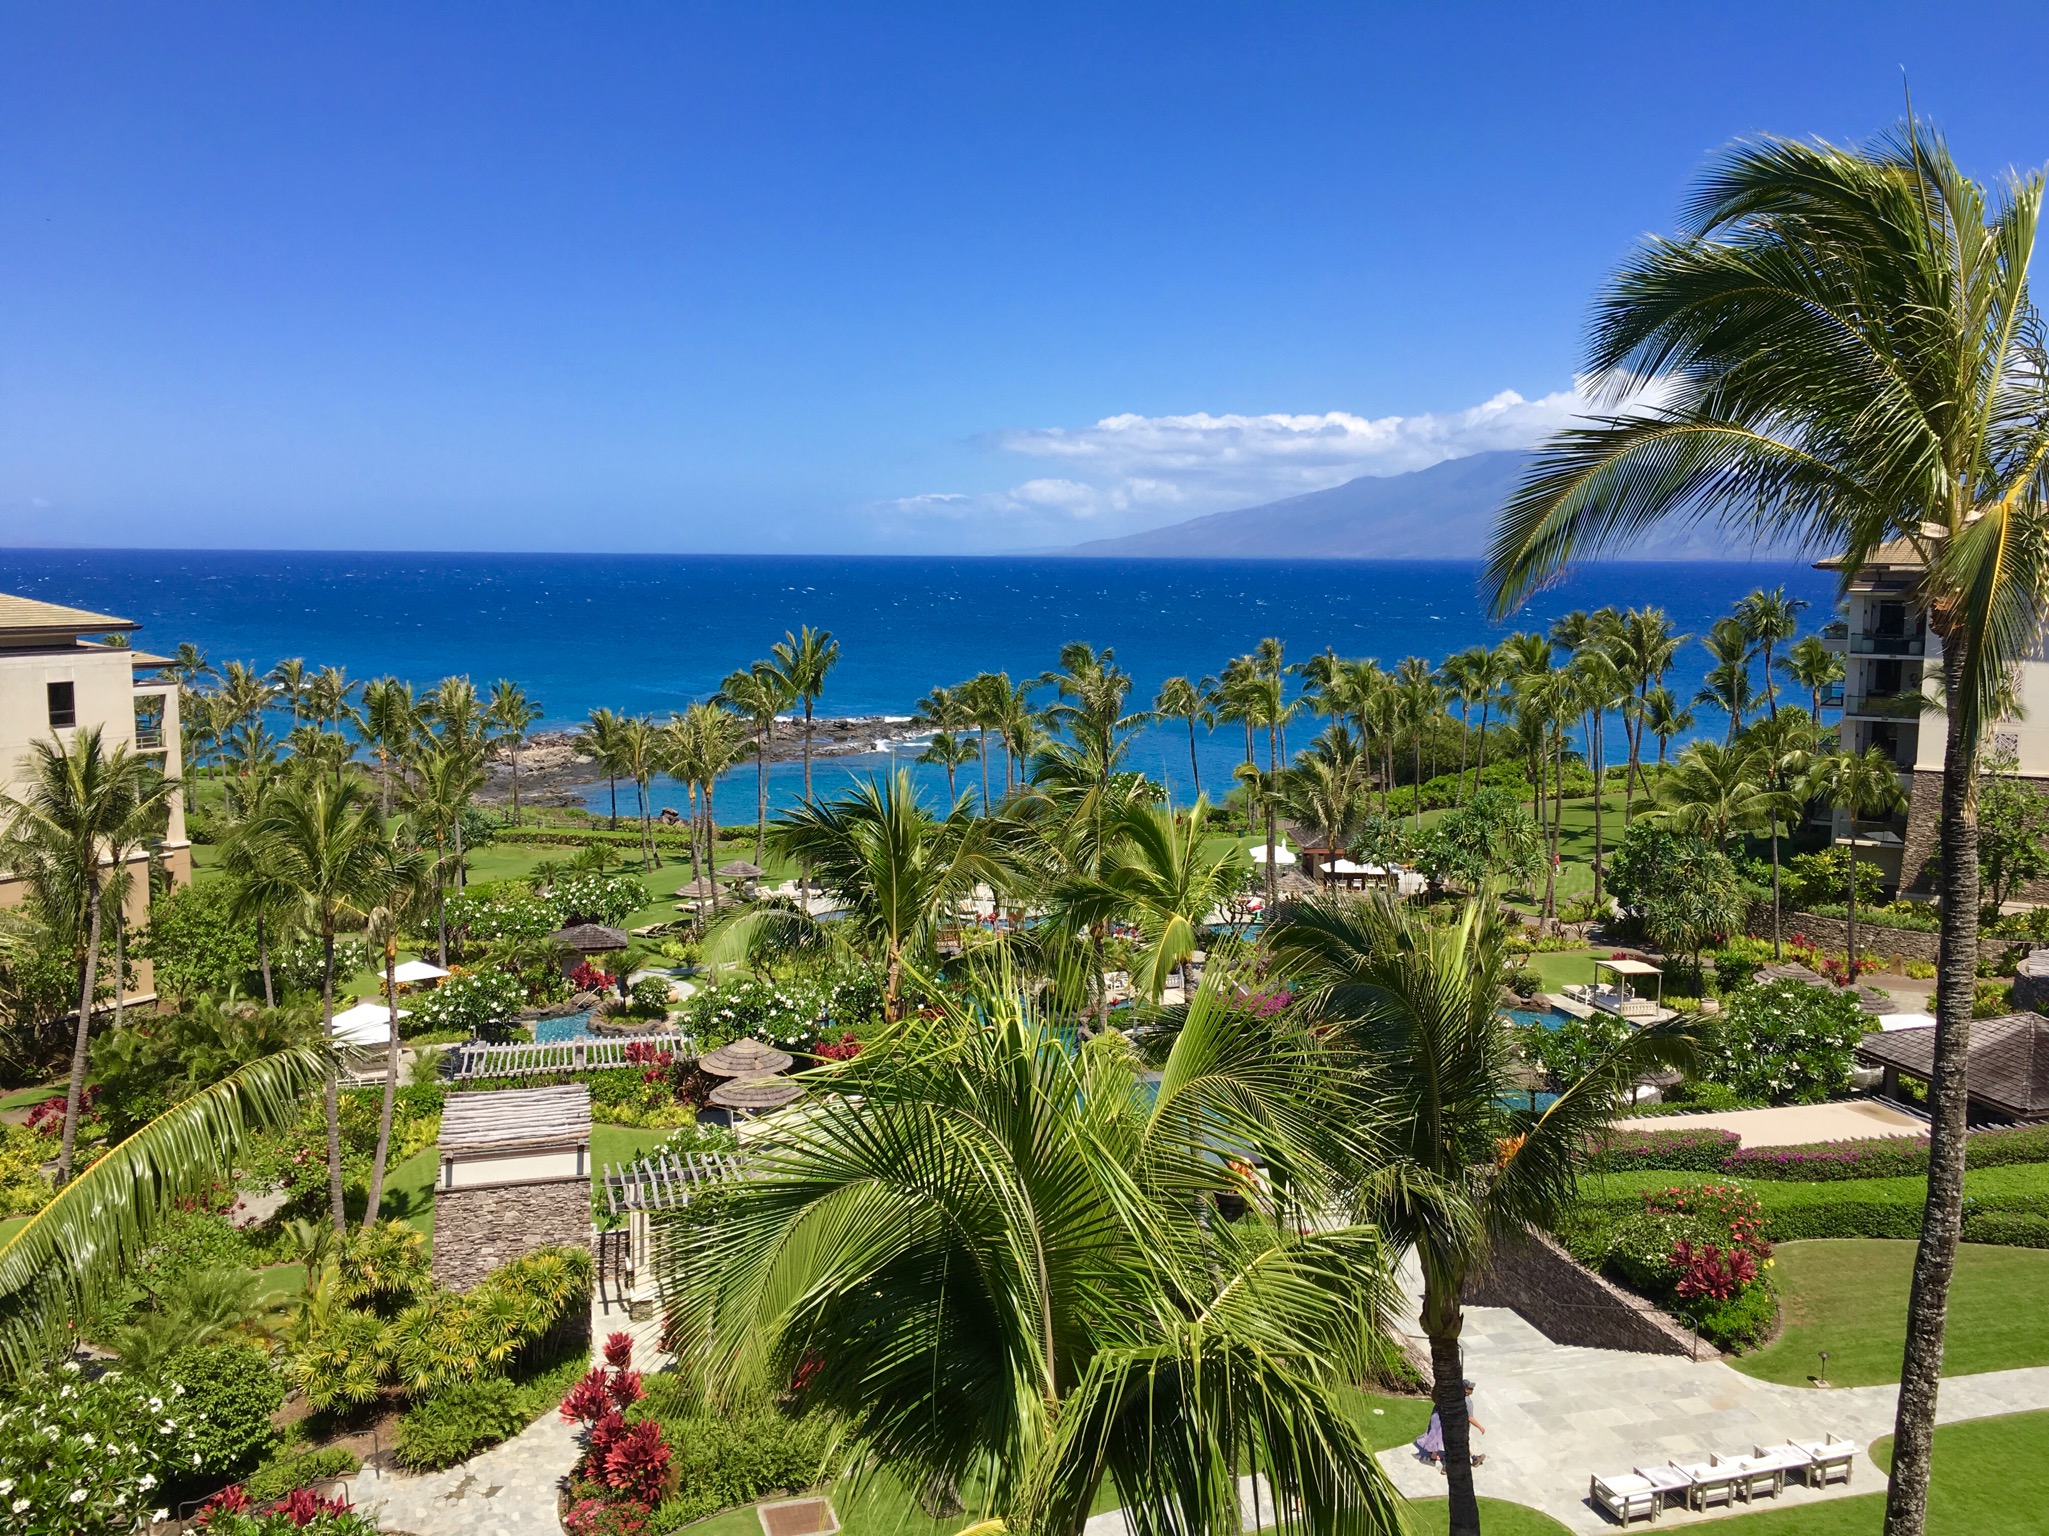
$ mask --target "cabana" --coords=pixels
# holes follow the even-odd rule
[[[444,979],[452,973],[448,970],[419,958],[399,963],[392,973],[392,980],[400,986],[419,985]]]
[[[1662,969],[1646,961],[1625,959],[1594,960],[1595,984],[1584,999],[1592,1006],[1628,1019],[1650,1019],[1662,1013]],[[1645,999],[1636,994],[1632,982],[1657,977],[1657,998]],[[1601,973],[1604,969],[1614,977],[1613,984],[1605,987],[1601,984]]]
[[[755,893],[756,884],[766,872],[758,866],[744,859],[732,861],[717,870],[718,877],[740,886],[743,894],[752,897]]]
[[[796,1100],[803,1092],[801,1084],[784,1077],[763,1075],[728,1079],[711,1090],[707,1098],[711,1104],[732,1111],[753,1114],[782,1107]]]
[[[785,1071],[794,1063],[792,1056],[755,1039],[741,1039],[699,1056],[697,1064],[703,1071],[716,1076],[735,1079],[771,1076]]]
[[[1971,1023],[1966,1070],[1969,1115],[1973,1122],[2038,1123],[2049,1119],[2049,1017],[2025,1011]],[[1932,1024],[1878,1030],[1863,1037],[1855,1054],[1861,1064],[1882,1069],[1882,1094],[1897,1098],[1901,1073],[1927,1081],[1932,1076],[1936,1027]]]
[[[563,928],[548,935],[549,942],[560,948],[572,951],[582,956],[626,950],[630,942],[629,935],[623,930],[593,923],[582,923]]]
[[[332,1039],[337,1045],[354,1046],[372,1046],[389,1044],[394,1010],[385,1005],[373,1003],[362,1003],[334,1015],[332,1023]],[[396,1010],[396,1017],[400,1019],[410,1016],[406,1010]]]

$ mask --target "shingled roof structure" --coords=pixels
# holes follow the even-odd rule
[[[589,1088],[582,1083],[544,1088],[456,1093],[447,1096],[441,1122],[440,1149],[443,1157],[485,1155],[578,1146],[589,1142],[592,1124]]]
[[[1967,1070],[1968,1093],[1972,1114],[2016,1122],[2049,1119],[2049,1018],[2029,1011],[1971,1023]],[[1861,1062],[1886,1069],[1889,1077],[1902,1072],[1925,1080],[1932,1074],[1936,1027],[1920,1026],[1866,1035],[1856,1051]]]

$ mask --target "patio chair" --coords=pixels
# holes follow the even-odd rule
[[[1782,1442],[1777,1444],[1756,1446],[1750,1461],[1754,1464],[1773,1464],[1786,1476],[1798,1474],[1803,1481],[1809,1481],[1813,1459],[1805,1449],[1791,1442]]]
[[[1663,1504],[1663,1496],[1648,1479],[1633,1473],[1608,1476],[1594,1475],[1590,1482],[1590,1501],[1597,1510],[1604,1510],[1617,1521],[1626,1525],[1635,1518],[1655,1519]]]
[[[1851,1482],[1854,1460],[1860,1449],[1856,1442],[1840,1439],[1828,1433],[1820,1442],[1792,1442],[1795,1449],[1805,1452],[1810,1459],[1810,1480],[1819,1487],[1839,1478],[1847,1486]]]
[[[1636,1475],[1651,1483],[1656,1492],[1660,1513],[1671,1498],[1677,1496],[1683,1503],[1691,1491],[1691,1477],[1669,1462],[1661,1465],[1641,1466],[1634,1468]]]
[[[1717,1504],[1725,1506],[1732,1505],[1741,1476],[1734,1469],[1721,1462],[1718,1457],[1710,1456],[1707,1462],[1674,1465],[1691,1480],[1687,1503],[1690,1510],[1701,1511]]]
[[[1747,1503],[1759,1496],[1777,1497],[1782,1490],[1788,1468],[1783,1466],[1774,1458],[1762,1458],[1753,1456],[1733,1459],[1723,1464],[1736,1474],[1735,1492]]]

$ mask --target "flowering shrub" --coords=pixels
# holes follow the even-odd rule
[[[73,1361],[21,1381],[0,1402],[0,1527],[14,1536],[121,1536],[165,1506],[165,1483],[197,1467],[200,1458],[182,1387],[158,1388],[116,1369],[90,1380]]]
[[[646,1505],[611,1501],[601,1496],[584,1496],[576,1499],[561,1521],[567,1536],[645,1536],[651,1511]]]
[[[609,990],[616,984],[617,976],[596,966],[586,957],[569,974],[569,980],[573,989],[580,992]]]
[[[1612,1132],[1593,1153],[1592,1166],[1599,1172],[1613,1172],[1634,1169],[1666,1169],[1705,1172],[1724,1172],[1728,1159],[1740,1149],[1741,1139],[1735,1132],[1713,1129],[1681,1129],[1645,1132],[1624,1130]]]
[[[1258,1018],[1267,1018],[1275,1016],[1285,1009],[1292,1000],[1292,994],[1285,986],[1269,990],[1255,991],[1241,988],[1236,994],[1236,1002],[1242,1009]]]
[[[1517,1027],[1516,1038],[1523,1052],[1541,1066],[1557,1084],[1569,1084],[1579,1079],[1603,1057],[1630,1036],[1634,1027],[1621,1019],[1603,1012],[1584,1019],[1574,1018],[1563,1020],[1555,1030],[1535,1024]]]
[[[1724,1184],[1704,1184],[1645,1191],[1640,1209],[1617,1223],[1597,1252],[1587,1252],[1569,1238],[1576,1257],[1602,1265],[1642,1293],[1669,1306],[1719,1348],[1732,1349],[1754,1345],[1769,1329],[1776,1314],[1776,1301],[1765,1275],[1772,1262],[1759,1200],[1738,1187]]]
[[[646,976],[632,986],[629,994],[632,1013],[636,1016],[651,1019],[659,1019],[665,1016],[670,1004],[671,983],[665,976]]]
[[[752,976],[741,976],[700,991],[689,1000],[688,1016],[693,1031],[704,1048],[743,1037],[753,1037],[787,1051],[809,1051],[817,1040],[820,1022],[827,1010],[827,1000],[816,987],[793,981],[780,982]]]
[[[1660,1191],[1647,1191],[1644,1195],[1645,1209],[1694,1217],[1727,1234],[1727,1241],[1750,1252],[1759,1261],[1769,1260],[1772,1248],[1763,1235],[1762,1205],[1757,1198],[1736,1185],[1706,1184],[1693,1186],[1672,1186]]]
[[[281,946],[272,957],[273,978],[280,986],[301,991],[319,991],[323,972],[324,954],[322,942],[316,935]],[[355,939],[336,939],[334,946],[334,976],[338,982],[370,966],[370,950],[366,942]]]
[[[315,1536],[377,1536],[374,1523],[353,1513],[352,1506],[339,1498],[323,1499],[307,1488],[295,1489],[269,1509],[258,1511],[248,1493],[237,1484],[212,1497],[199,1511],[195,1522],[212,1536],[295,1536],[302,1532]]]
[[[50,1158],[50,1149],[43,1136],[22,1126],[0,1126],[0,1216],[28,1214],[40,1209],[51,1198],[52,1186],[41,1168]]]
[[[565,875],[540,892],[519,887],[467,892],[448,898],[447,917],[451,930],[472,942],[487,943],[508,938],[539,938],[566,926],[586,922],[615,925],[650,900],[646,887],[636,878],[591,874]]]
[[[1673,1247],[1671,1263],[1676,1272],[1674,1294],[1683,1301],[1709,1300],[1724,1301],[1731,1299],[1758,1278],[1758,1262],[1744,1247],[1721,1248],[1709,1243],[1696,1245],[1690,1239],[1680,1239]]]
[[[838,1041],[819,1043],[811,1053],[822,1060],[835,1061],[848,1061],[859,1055],[862,1049],[861,1041],[852,1030],[846,1030]]]
[[[407,1022],[412,1031],[465,1029],[473,1035],[510,1019],[528,1004],[527,987],[515,976],[493,967],[453,974],[437,988],[405,1003],[413,1018]]]
[[[1848,1089],[1855,1046],[1873,1025],[1851,995],[1790,980],[1746,987],[1734,995],[1709,1032],[1703,1050],[1708,1077],[1735,1090],[1738,1094],[1775,1104],[1818,1102]]]

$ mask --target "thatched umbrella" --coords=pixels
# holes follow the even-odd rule
[[[698,1057],[698,1064],[701,1069],[715,1076],[736,1079],[766,1076],[786,1071],[793,1063],[793,1057],[757,1040],[742,1038]]]
[[[550,934],[549,941],[557,946],[585,955],[625,950],[630,944],[630,936],[623,930],[593,923],[582,923],[563,928]]]
[[[735,860],[719,868],[717,872],[719,876],[730,880],[751,881],[761,879],[766,874],[762,868],[746,860]]]
[[[736,1078],[718,1085],[709,1095],[709,1102],[724,1108],[749,1112],[759,1112],[785,1106],[801,1096],[803,1089],[799,1083],[786,1078],[771,1076],[749,1076]]]

